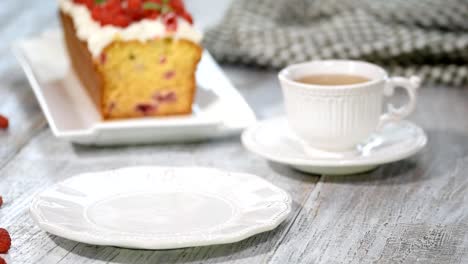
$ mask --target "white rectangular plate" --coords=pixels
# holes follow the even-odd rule
[[[111,145],[162,142],[178,142],[198,140],[229,135],[239,132],[256,121],[254,113],[242,97],[233,86],[208,52],[204,52],[196,72],[197,86],[197,92],[193,108],[193,114],[179,117],[145,118],[111,121],[103,121],[97,109],[78,80],[70,66],[69,60],[59,31],[49,31],[36,38],[20,41],[13,46],[15,54],[29,81],[49,124],[52,131],[56,137],[77,143],[93,145]]]

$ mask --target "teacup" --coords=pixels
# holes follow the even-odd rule
[[[417,96],[416,92],[421,80],[415,76],[410,78],[398,77],[388,77],[387,71],[376,65],[362,61],[344,60],[319,60],[289,66],[279,72],[279,79],[282,87],[288,122],[292,131],[309,147],[327,151],[348,151],[354,149],[374,132],[387,123],[401,120],[408,116],[415,108]],[[308,84],[296,81],[305,76],[321,74],[344,74],[364,77],[369,81],[345,85],[326,85]],[[409,95],[409,103],[397,109],[389,103],[387,112],[382,113],[384,95],[391,96],[395,87],[405,88]]]

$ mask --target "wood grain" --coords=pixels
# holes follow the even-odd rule
[[[0,167],[6,164],[33,136],[46,127],[46,123],[41,111],[36,102],[36,100],[23,73],[17,64],[11,52],[11,44],[18,39],[35,34],[43,30],[44,26],[50,26],[55,23],[50,9],[54,8],[54,3],[43,3],[42,8],[36,8],[35,13],[31,14],[34,7],[29,5],[28,1],[13,1],[9,0],[0,2],[0,44],[0,113],[8,117],[10,121],[10,130],[0,130]]]
[[[418,108],[411,118],[428,131],[429,145],[423,152],[407,160],[382,166],[370,173],[344,177],[306,175],[278,164],[268,162],[248,152],[241,146],[238,136],[199,143],[98,148],[75,145],[56,139],[48,128],[38,105],[23,74],[13,59],[8,46],[14,40],[38,34],[43,30],[57,25],[55,1],[1,0],[0,5],[0,56],[0,112],[9,116],[12,124],[10,130],[0,132],[0,193],[6,201],[0,212],[0,226],[8,228],[13,236],[13,246],[6,259],[11,263],[262,263],[468,263],[468,118],[468,89],[449,87],[423,87]],[[53,184],[81,172],[115,168],[133,165],[204,166],[256,174],[272,182],[290,193],[294,201],[292,215],[274,231],[263,233],[234,244],[161,251],[134,250],[88,245],[49,235],[35,226],[28,214],[29,203],[36,193]],[[262,119],[284,113],[275,72],[224,65],[224,70]],[[216,1],[215,7],[211,7],[201,0],[193,0],[189,3],[200,17],[203,26],[213,24],[212,17],[220,17],[218,10],[225,8],[229,1]]]
[[[19,247],[14,247],[10,255],[20,263],[53,263],[58,259],[63,259],[56,263],[100,263],[99,260],[106,261],[113,260],[118,263],[145,263],[148,258],[156,263],[180,261],[187,262],[201,261],[205,263],[234,260],[240,257],[247,258],[260,262],[267,257],[270,251],[287,231],[318,178],[292,171],[288,169],[274,170],[265,162],[259,158],[246,152],[240,144],[237,138],[226,139],[221,141],[182,145],[125,147],[109,149],[97,149],[71,145],[65,142],[57,141],[47,130],[31,141],[1,172],[3,176],[1,180],[0,192],[13,201],[2,208],[2,223],[7,225],[16,241],[21,241]],[[127,250],[110,247],[95,247],[50,236],[38,229],[32,222],[27,213],[27,207],[33,196],[38,191],[56,182],[83,171],[94,171],[132,165],[201,166],[216,167],[234,171],[246,171],[260,175],[291,193],[294,201],[293,211],[288,220],[274,231],[255,236],[242,243],[209,247],[164,251],[149,251]],[[57,154],[45,158],[43,151],[54,145],[53,152]],[[282,173],[287,173],[289,177],[283,177]],[[214,160],[215,156],[224,158]]]

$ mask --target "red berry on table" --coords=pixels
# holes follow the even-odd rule
[[[11,246],[11,238],[7,230],[2,228],[0,228],[0,253],[3,254],[7,253]]]
[[[5,116],[1,115],[0,116],[0,129],[7,129],[9,126],[9,121]]]
[[[0,256],[0,264],[7,264],[5,260]]]

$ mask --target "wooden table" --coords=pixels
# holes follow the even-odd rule
[[[281,165],[268,162],[244,149],[237,136],[223,139],[191,144],[157,145],[99,148],[75,145],[54,138],[24,75],[10,53],[9,45],[13,40],[36,35],[45,29],[57,26],[55,1],[1,0],[0,5],[0,112],[8,116],[11,122],[10,130],[0,132],[0,192],[6,202],[0,211],[0,226],[8,228],[13,238],[13,246],[7,258],[13,263],[340,263],[468,263],[468,89],[449,87],[423,87],[420,91],[419,107],[410,119],[422,126],[428,132],[429,144],[421,153],[407,160],[383,166],[370,173],[352,176],[306,175]],[[211,166],[223,169],[257,174],[289,192],[294,201],[292,213],[287,220],[274,231],[263,233],[233,244],[161,251],[134,250],[88,245],[50,235],[37,228],[29,216],[28,207],[33,196],[48,186],[80,172],[115,168],[129,165]],[[280,91],[275,72],[224,65],[224,70],[262,119],[283,113]],[[228,1],[208,1],[199,0],[188,3],[201,25],[205,28],[219,19]]]

